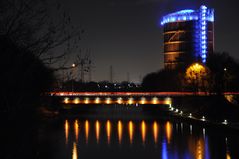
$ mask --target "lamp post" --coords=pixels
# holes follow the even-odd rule
[[[224,70],[223,77],[223,92],[226,92],[227,90],[227,72],[228,74],[227,70],[228,71],[226,67],[222,70]]]
[[[72,73],[71,72],[72,79],[71,77],[72,85],[72,93],[74,90],[73,77],[73,70],[76,66],[76,64],[74,62],[72,65],[72,71],[71,69]]]

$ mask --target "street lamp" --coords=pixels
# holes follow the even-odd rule
[[[72,71],[71,75],[72,77],[71,82],[72,80],[72,93],[74,91],[73,80],[73,70],[76,66],[76,64],[74,63],[70,66],[72,66],[72,70],[70,71]]]
[[[227,91],[227,87],[228,75],[228,69],[226,67],[222,70],[224,70],[223,77],[223,85],[224,83],[223,88],[224,90],[222,91],[226,92]]]
[[[193,64],[189,66],[186,70],[185,78],[186,76],[186,81],[189,85],[190,87],[191,85],[194,90],[196,92],[203,88],[204,90],[207,86],[207,81],[209,73],[206,67],[205,66],[198,63],[193,63]]]

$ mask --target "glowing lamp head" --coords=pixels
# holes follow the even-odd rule
[[[132,97],[128,99],[128,104],[133,104],[134,103],[134,99]]]
[[[74,100],[74,104],[79,104],[80,103],[80,99],[79,98],[75,98]]]
[[[70,102],[68,97],[64,98],[64,101],[62,101],[66,104],[68,104]]]
[[[98,104],[100,103],[100,98],[98,97],[95,98],[95,103]]]
[[[153,97],[152,100],[152,104],[158,104],[158,98],[157,97]]]
[[[118,105],[119,104],[122,104],[123,102],[123,100],[120,96],[117,100]]]
[[[84,102],[85,104],[89,104],[89,98],[87,98],[89,97],[85,98]]]
[[[106,98],[106,104],[111,104],[111,98],[107,97],[109,98]]]
[[[144,97],[142,97],[140,101],[140,104],[145,104],[146,102],[146,98]]]

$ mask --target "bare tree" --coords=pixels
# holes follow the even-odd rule
[[[80,72],[80,80],[83,82],[85,82],[85,74],[88,73],[89,75],[89,81],[91,80],[92,76],[92,74],[93,62],[91,58],[90,49],[87,49],[85,54],[83,54],[83,51],[85,50],[80,50],[80,54],[76,56],[78,57],[77,58],[76,65],[79,66]]]
[[[45,64],[54,64],[61,59],[66,59],[65,56],[74,50],[78,48],[78,41],[80,40],[80,36],[83,32],[83,30],[75,27],[72,24],[70,16],[66,13],[60,4],[50,1],[47,2],[43,0],[5,0],[0,2],[0,36],[4,36],[10,39],[20,46],[32,52],[36,56],[40,58]],[[63,61],[62,68],[56,68],[56,70],[66,68]],[[53,50],[61,46],[57,53]]]

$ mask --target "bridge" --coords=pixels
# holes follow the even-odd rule
[[[57,97],[62,98],[62,103],[67,104],[120,104],[137,105],[142,104],[140,105],[149,104],[165,104],[169,105],[173,103],[171,97],[182,96],[208,96],[210,95],[206,92],[50,92],[48,95]],[[224,95],[238,95],[239,93],[239,92],[225,92]]]

